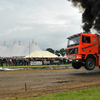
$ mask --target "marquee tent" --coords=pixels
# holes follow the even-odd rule
[[[49,52],[50,51],[35,51],[33,52],[29,55],[25,56],[25,58],[33,58],[31,57],[36,58],[36,57],[39,58],[57,58],[58,56],[54,54]]]
[[[0,55],[2,57],[13,57],[20,56],[20,51],[23,49],[21,48],[25,48],[20,45],[18,45],[15,41],[12,46],[8,48],[5,49]]]
[[[31,45],[27,47],[24,47],[19,44],[19,45],[14,41],[13,45],[7,48],[4,44],[3,48],[1,45],[0,48],[0,57],[6,57],[4,58],[9,57],[24,57],[29,54],[35,51],[43,51],[32,41]]]
[[[5,41],[3,46],[0,46],[0,55],[7,47],[5,45]]]
[[[3,50],[3,47],[1,45],[0,48],[0,54]]]
[[[31,44],[29,44],[31,45],[26,48],[25,48],[24,52],[25,50],[25,55],[29,55],[31,53],[35,51],[43,51],[37,46],[36,42],[35,44],[33,40]]]

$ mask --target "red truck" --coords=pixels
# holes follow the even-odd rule
[[[78,33],[80,34],[76,34],[71,36],[67,38],[68,40],[68,42],[66,52],[66,62],[71,63],[72,63],[72,67],[76,69],[82,68],[80,67],[82,66],[86,67],[84,68],[88,70],[92,70],[96,67],[94,66],[100,66],[100,36],[96,34],[86,33]]]

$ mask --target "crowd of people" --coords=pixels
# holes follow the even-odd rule
[[[0,61],[2,67],[4,63],[5,64],[7,65],[5,66],[26,66],[27,65],[28,67],[29,63],[29,59],[21,58],[15,57],[17,58],[3,58],[5,59],[1,58]]]
[[[5,63],[6,66],[26,66],[30,65],[30,61],[34,61],[32,62],[37,61],[42,61],[42,65],[44,65],[44,62],[49,61],[51,65],[52,64],[66,64],[66,59],[64,58],[29,58],[31,59],[27,58],[28,59],[24,58],[20,58],[16,57],[17,58],[1,58],[0,61],[2,67]]]

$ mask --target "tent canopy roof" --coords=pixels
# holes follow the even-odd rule
[[[58,57],[58,56],[47,51],[35,51],[33,52],[29,55],[25,56],[25,58],[33,58],[31,57],[35,58],[37,57],[38,58],[54,58]]]

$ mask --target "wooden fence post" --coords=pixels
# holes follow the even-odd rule
[[[25,89],[25,97],[27,97],[27,93],[26,82],[24,83]]]

